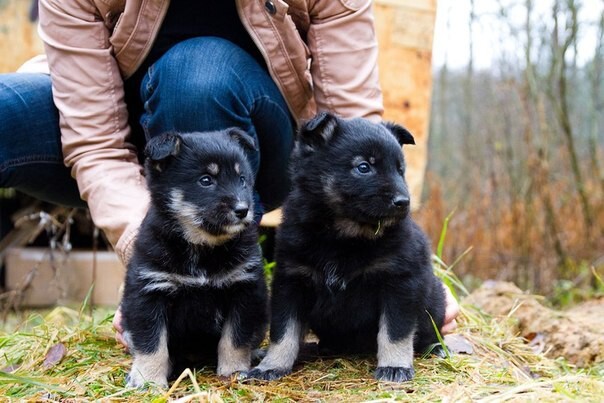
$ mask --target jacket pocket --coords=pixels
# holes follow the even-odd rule
[[[288,58],[293,65],[307,97],[312,97],[312,78],[310,72],[310,67],[312,59],[309,47],[307,46],[291,16],[288,14],[289,6],[284,0],[270,0],[276,9],[275,13],[271,14],[267,7],[267,11],[271,17],[273,24],[277,31],[288,52]]]
[[[131,30],[125,29],[122,23],[124,18],[125,13],[121,13],[114,26],[112,33],[110,37],[110,42],[113,47],[115,55],[119,54],[129,39],[132,34]]]
[[[110,33],[114,30],[117,25],[120,18],[124,11],[125,5],[125,0],[95,0],[95,5],[105,25]]]

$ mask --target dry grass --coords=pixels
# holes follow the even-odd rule
[[[512,281],[522,288],[544,295],[553,300],[559,299],[563,288],[570,288],[589,297],[594,292],[592,271],[602,273],[604,269],[604,195],[593,180],[588,187],[593,208],[594,221],[591,229],[586,228],[582,219],[578,198],[567,178],[546,184],[527,197],[514,199],[502,194],[503,190],[491,189],[486,185],[478,189],[480,183],[476,180],[476,188],[466,195],[467,200],[456,203],[448,190],[456,183],[429,175],[426,201],[415,216],[421,227],[433,237],[434,246],[445,217],[453,211],[449,226],[449,233],[443,251],[444,260],[451,261],[465,252],[470,246],[471,250],[454,269],[469,287],[488,279]],[[565,195],[553,199],[556,232],[551,229],[540,194],[546,190],[554,195]],[[558,238],[563,256],[559,256],[554,245],[554,234]]]
[[[462,304],[459,332],[475,347],[472,355],[452,354],[449,358],[417,357],[415,361],[416,376],[413,381],[400,384],[380,383],[371,378],[376,359],[370,357],[309,358],[296,366],[293,374],[276,382],[241,382],[234,379],[219,379],[213,373],[213,368],[203,368],[194,373],[186,373],[167,391],[157,389],[135,390],[124,388],[131,357],[116,345],[111,327],[112,310],[99,308],[89,312],[88,308],[77,310],[61,307],[44,314],[36,313],[13,315],[0,336],[0,396],[18,400],[81,401],[104,399],[119,401],[315,401],[535,401],[562,401],[566,400],[599,401],[604,394],[604,365],[584,370],[576,370],[561,360],[552,360],[534,352],[523,340],[513,333],[513,318],[498,321],[471,308]],[[45,366],[44,361],[50,348],[60,342],[66,347],[66,353],[60,362]],[[459,281],[448,271],[439,269],[440,274],[455,284]]]

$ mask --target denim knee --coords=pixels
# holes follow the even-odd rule
[[[271,209],[280,203],[288,189],[287,168],[288,157],[293,144],[293,120],[284,97],[264,66],[260,64],[248,53],[226,40],[212,37],[201,37],[183,41],[172,48],[150,67],[141,84],[141,98],[144,108],[140,121],[147,138],[172,130],[184,132],[221,130],[230,127],[238,127],[244,130],[259,143],[259,151],[247,153],[256,176],[256,188],[263,203]]]
[[[80,198],[76,182],[71,176],[69,168],[64,166],[61,148],[61,138],[58,112],[53,102],[50,77],[43,74],[35,74],[13,73],[15,74],[0,74],[0,187],[11,187],[42,200],[69,206],[84,207],[85,203]]]
[[[217,130],[232,126],[244,127],[248,122],[253,104],[254,92],[250,82],[256,80],[259,74],[267,74],[258,63],[247,53],[227,40],[211,37],[202,37],[186,40],[176,45],[165,54],[150,68],[141,85],[141,97],[144,103],[146,115],[142,122],[149,136],[154,136],[159,131],[171,130],[186,131]]]

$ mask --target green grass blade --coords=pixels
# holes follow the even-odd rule
[[[429,312],[426,309],[426,312],[430,318],[432,324],[438,340],[448,360],[452,359],[451,358],[451,355],[440,332],[440,331],[437,326]]]
[[[455,212],[455,208],[445,219],[443,225],[440,236],[437,248],[437,255],[441,260],[442,258],[442,254],[443,250],[449,222]]]
[[[38,381],[34,379],[20,376],[2,371],[0,371],[0,383],[8,383],[6,382],[24,384],[22,385],[36,386],[42,388],[46,390],[50,390],[60,392],[66,392],[63,388],[53,385],[49,385]]]

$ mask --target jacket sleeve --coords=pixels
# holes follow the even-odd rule
[[[318,110],[329,110],[346,117],[364,117],[374,121],[379,121],[383,112],[383,105],[377,67],[378,51],[371,0],[334,0],[330,1],[316,0],[309,3],[310,24],[307,35],[307,41],[312,57],[311,73],[313,77],[314,95]]]
[[[149,199],[141,167],[138,161],[135,148],[128,140],[130,133],[122,79],[109,40],[109,32],[91,0],[40,0],[40,21],[39,32],[44,42],[50,68],[54,101],[59,111],[64,161],[77,181],[81,196],[88,204],[93,221],[102,229],[124,263],[128,262],[132,242],[148,207]]]

